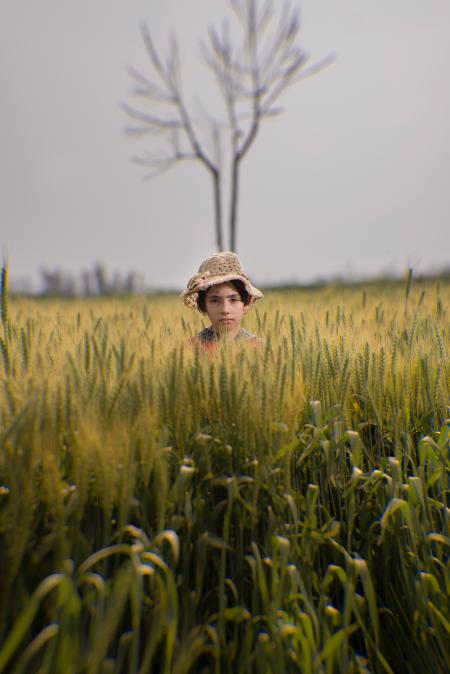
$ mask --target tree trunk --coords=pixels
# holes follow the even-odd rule
[[[222,220],[221,188],[220,174],[217,170],[212,173],[213,178],[214,198],[215,219],[216,235],[216,243],[218,251],[223,251]]]
[[[233,160],[232,171],[231,188],[230,221],[230,250],[236,253],[237,243],[237,215],[239,191],[239,161],[240,157],[235,156]]]

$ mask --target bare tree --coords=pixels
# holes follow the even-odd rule
[[[237,221],[241,164],[256,138],[263,119],[279,114],[278,99],[288,87],[318,72],[332,61],[330,56],[307,68],[308,55],[298,45],[299,13],[290,0],[228,0],[238,20],[242,37],[238,43],[232,40],[229,20],[224,21],[220,30],[210,26],[207,41],[201,43],[202,53],[218,84],[225,106],[224,120],[219,122],[209,116],[206,124],[213,150],[208,152],[204,138],[205,130],[191,115],[183,95],[178,43],[176,37],[171,37],[169,57],[163,61],[145,24],[141,24],[141,32],[153,71],[150,79],[132,67],[128,70],[135,83],[133,94],[150,102],[150,113],[124,103],[123,108],[135,123],[126,130],[131,134],[157,134],[163,136],[166,150],[134,158],[136,162],[151,169],[146,177],[153,177],[171,168],[178,162],[186,160],[197,160],[204,166],[211,176],[214,199],[216,244],[219,251],[225,249],[223,228],[226,212],[229,228],[229,249],[235,251],[237,242]],[[221,149],[222,135],[227,136],[229,161],[224,165]],[[229,177],[228,207],[223,198],[224,177]],[[281,7],[277,13],[275,6]]]

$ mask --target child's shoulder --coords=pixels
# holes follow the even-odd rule
[[[200,331],[194,339],[203,342],[214,342],[218,341],[217,335],[211,325],[210,327],[206,327]]]
[[[252,345],[258,346],[262,344],[262,339],[257,335],[249,331],[242,327],[236,337],[237,340],[241,340],[249,343]]]
[[[212,326],[203,329],[196,335],[190,338],[189,342],[193,345],[198,344],[207,349],[213,349],[219,346],[220,343],[216,333]],[[252,346],[260,346],[264,341],[257,335],[243,328],[242,327],[235,337],[234,341],[237,343],[248,344]]]
[[[214,348],[218,346],[218,340],[216,335],[212,327],[206,327],[200,331],[197,335],[191,337],[189,341],[190,345],[199,345],[207,349]]]

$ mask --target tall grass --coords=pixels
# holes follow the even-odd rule
[[[265,340],[260,348],[228,346],[209,355],[190,345],[189,337],[201,328],[201,318],[184,313],[175,298],[67,301],[10,301],[2,291],[2,359],[0,367],[0,562],[2,595],[0,609],[0,671],[53,673],[236,672],[447,672],[450,665],[449,548],[449,286],[414,285],[409,278],[407,291],[393,286],[272,293],[246,320]]]

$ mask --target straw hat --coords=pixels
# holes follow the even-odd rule
[[[253,286],[249,280],[237,255],[232,252],[221,252],[212,255],[207,258],[201,263],[197,273],[189,281],[186,288],[180,296],[184,304],[189,308],[196,309],[198,292],[206,290],[213,285],[223,283],[234,280],[238,280],[242,281],[249,295],[250,299],[249,305],[252,305],[257,299],[261,299],[263,295],[257,288]]]

